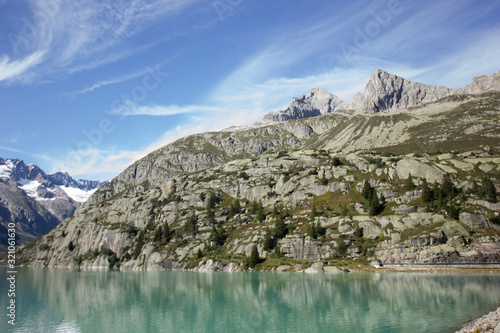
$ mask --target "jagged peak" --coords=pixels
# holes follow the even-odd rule
[[[313,117],[332,112],[340,104],[345,102],[337,96],[321,88],[315,88],[300,97],[294,97],[287,109],[273,112],[270,113],[264,117],[264,122],[280,122],[292,119],[297,119]]]

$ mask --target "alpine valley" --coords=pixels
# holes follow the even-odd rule
[[[65,219],[71,216],[78,207],[98,188],[106,184],[98,181],[75,180],[66,173],[47,174],[35,164],[27,163],[18,159],[12,159],[0,158],[0,251],[7,251],[7,232],[9,223],[14,222],[16,226],[16,242],[19,244],[49,232]]]
[[[300,98],[294,98],[287,109],[268,114],[261,122],[247,126],[185,137],[152,153],[130,166],[108,184],[98,190],[71,215],[71,201],[67,200],[67,209],[58,218],[68,217],[49,233],[19,246],[18,262],[33,266],[97,268],[118,268],[122,270],[179,270],[190,269],[199,271],[256,269],[275,270],[338,271],[348,265],[385,266],[397,264],[500,264],[500,205],[498,192],[500,183],[500,73],[474,78],[472,83],[461,89],[452,89],[413,82],[378,69],[371,74],[364,92],[356,94],[352,101],[345,101],[326,91],[316,88]],[[0,183],[19,193],[19,180],[11,180],[15,184]],[[44,201],[35,201],[28,198],[32,204],[42,205]]]

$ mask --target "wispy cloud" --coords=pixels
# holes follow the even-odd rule
[[[10,144],[18,142],[18,140],[22,137],[22,133],[20,132],[14,132],[16,133],[12,133],[9,137],[3,139],[3,142],[10,143]]]
[[[110,109],[109,113],[117,115],[126,116],[136,116],[140,115],[155,116],[167,116],[172,115],[189,113],[196,112],[220,111],[222,109],[219,107],[208,106],[202,105],[197,105],[179,106],[175,105],[163,106],[158,105],[150,106],[144,106],[130,101],[125,103],[119,109],[111,110]]]
[[[0,81],[4,81],[14,79],[12,78],[17,78],[18,80],[25,81],[27,78],[26,72],[42,62],[46,53],[45,51],[37,51],[21,59],[14,60],[10,60],[8,56],[3,56],[0,60]]]
[[[29,24],[36,30],[30,36],[23,33],[26,29],[23,25],[14,40],[18,41],[12,45],[14,51],[9,54],[0,55],[0,80],[7,80],[20,83],[30,83],[57,73],[73,73],[78,71],[91,69],[118,60],[155,42],[151,40],[145,40],[141,45],[127,46],[124,42],[128,39],[142,32],[159,19],[176,15],[200,0],[137,0],[130,2],[122,2],[93,0],[84,2],[52,0],[34,0],[31,4],[32,14],[28,17],[38,17],[44,20],[35,25],[26,18],[25,24]]]
[[[97,82],[90,86],[70,93],[64,95],[66,95],[72,97],[89,92],[91,92],[97,89],[108,85],[115,84],[127,81],[138,77],[143,75],[147,72],[146,71],[142,71],[140,72],[128,75],[118,77],[110,79]]]

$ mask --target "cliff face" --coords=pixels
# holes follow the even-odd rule
[[[341,103],[326,92],[318,90],[294,101],[288,110],[308,105],[317,110],[317,116],[187,137],[154,152],[134,164],[94,195],[68,219],[49,234],[21,247],[21,257],[34,266],[116,267],[138,270],[173,269],[237,269],[256,245],[261,258],[287,258],[295,260],[327,260],[342,257],[393,263],[499,262],[500,242],[498,215],[500,208],[497,198],[486,194],[498,191],[500,156],[500,92],[488,91],[478,95],[453,93],[441,98],[442,88],[436,89],[432,98],[428,88],[395,79],[391,87],[381,85],[390,79],[378,71],[367,96],[386,96],[375,103],[386,108],[396,108],[390,112],[364,113],[335,112]],[[424,179],[433,196],[424,200]],[[227,265],[205,261],[214,258],[233,263]],[[493,87],[481,78],[474,86]],[[371,194],[366,193],[364,184],[370,184]],[[405,94],[389,93],[403,88]],[[377,195],[378,205],[374,204],[373,193]],[[411,93],[426,90],[426,95]]]

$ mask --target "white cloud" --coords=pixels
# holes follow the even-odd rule
[[[201,0],[138,0],[130,2],[102,1],[96,0],[86,1],[34,0],[31,4],[32,12],[19,31],[11,37],[14,52],[9,57],[5,54],[0,56],[0,81],[7,79],[21,83],[30,83],[58,73],[72,73],[93,68],[116,61],[149,46],[153,41],[146,41],[140,45],[126,46],[124,41],[152,26],[154,22],[161,18],[174,16]],[[30,50],[31,55],[22,55]],[[39,22],[33,20],[40,17]]]
[[[148,71],[142,71],[140,72],[128,75],[118,77],[110,79],[97,82],[90,86],[67,94],[66,95],[73,97],[80,94],[84,94],[88,92],[91,92],[97,89],[108,85],[115,84],[127,81],[135,78],[145,74]]]
[[[19,80],[26,80],[26,72],[42,62],[44,58],[46,52],[42,51],[37,51],[26,57],[25,58],[11,61],[8,56],[3,56],[0,60],[0,81],[6,81],[13,80],[15,77]]]
[[[18,140],[22,137],[22,133],[20,132],[14,132],[16,133],[12,133],[9,137],[3,139],[5,140],[2,141],[9,143],[14,143],[18,142]]]
[[[218,107],[207,106],[201,105],[197,105],[179,106],[175,105],[163,106],[158,105],[150,106],[143,106],[138,104],[131,101],[128,101],[121,104],[120,108],[108,111],[109,113],[117,115],[126,116],[136,116],[140,115],[155,116],[165,116],[195,112],[219,111],[221,109]]]

